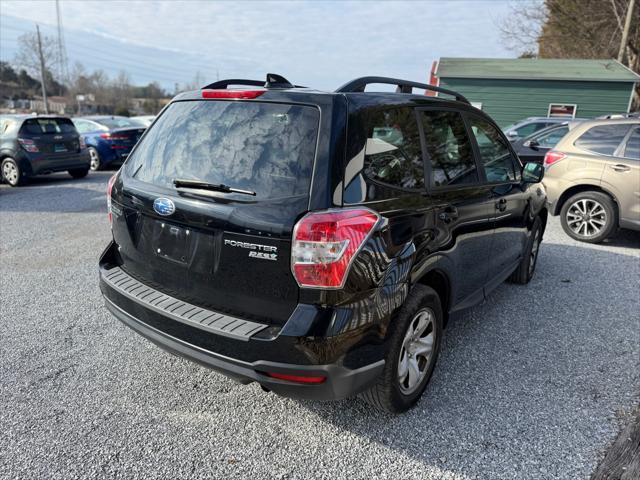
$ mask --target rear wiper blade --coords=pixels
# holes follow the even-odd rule
[[[213,184],[206,182],[196,180],[180,179],[174,179],[173,183],[176,188],[184,188],[205,190],[226,193],[238,193],[247,195],[256,196],[256,192],[248,190],[238,189],[222,184]]]

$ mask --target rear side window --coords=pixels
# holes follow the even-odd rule
[[[533,122],[535,123],[530,123],[516,129],[517,135],[520,137],[525,137],[530,135],[550,125],[549,123],[537,122]]]
[[[486,178],[489,183],[500,182],[510,182],[516,180],[516,176],[513,158],[507,145],[507,141],[501,136],[497,128],[482,119],[475,117],[471,117],[470,122],[471,128],[477,143],[480,155],[480,162],[485,173]]]
[[[314,160],[319,119],[319,109],[305,106],[236,101],[184,101],[171,104],[142,139],[127,161],[126,172],[139,180],[168,188],[174,188],[173,182],[175,178],[198,180],[257,192],[257,199],[276,198],[308,194]]]
[[[626,124],[619,125],[606,125],[596,126],[591,128],[585,132],[575,141],[574,145],[585,150],[595,153],[607,155],[613,155],[616,150],[620,145],[632,125]]]
[[[628,140],[625,148],[624,157],[631,159],[640,160],[640,128],[635,128]]]
[[[394,187],[413,190],[424,188],[424,169],[421,151],[419,132],[413,108],[397,108],[388,110],[373,110],[369,112],[366,121],[366,129],[367,139],[366,143],[364,169],[365,175],[371,179]]]
[[[478,183],[478,176],[470,141],[468,137],[463,118],[460,113],[451,111],[437,111],[428,110],[420,112],[424,132],[426,152],[430,162],[431,170],[431,185],[435,187],[453,186]]]
[[[25,120],[20,130],[20,133],[36,135],[49,134],[53,134],[76,133],[76,130],[71,120],[64,118],[49,119],[43,118],[35,118],[31,119]]]

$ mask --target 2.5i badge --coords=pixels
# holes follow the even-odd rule
[[[273,246],[231,240],[225,239],[224,244],[229,246],[247,249],[249,250],[248,256],[254,258],[276,261],[278,256],[277,253],[277,247]]]

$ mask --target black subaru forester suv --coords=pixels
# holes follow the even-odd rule
[[[108,309],[121,321],[162,348],[214,369],[243,383],[255,382],[277,394],[313,399],[336,399],[359,394],[376,407],[393,412],[404,412],[419,399],[434,369],[448,315],[478,303],[506,279],[525,285],[532,278],[547,217],[540,165],[522,165],[496,123],[453,91],[407,81],[380,77],[359,78],[330,93],[294,86],[281,76],[269,74],[266,82],[247,80],[221,80],[198,91],[180,94],[165,108],[108,185],[108,200],[113,239],[100,258],[100,284]],[[395,84],[397,93],[364,92],[370,84]],[[454,96],[454,100],[412,94],[413,87]]]

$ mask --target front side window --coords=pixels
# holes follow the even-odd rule
[[[567,134],[569,130],[569,126],[564,126],[553,129],[555,130],[541,135],[535,139],[539,146],[545,148],[551,148],[555,147],[562,138]]]
[[[631,159],[640,160],[640,128],[635,128],[628,140],[626,146],[625,145],[624,157]]]
[[[547,126],[547,124],[541,123],[530,123],[516,129],[517,136],[522,138],[526,137]]]
[[[375,181],[399,188],[413,190],[424,188],[424,170],[418,128],[413,108],[394,108],[396,109],[376,110],[369,111],[365,120],[367,140],[365,149],[364,172],[367,177]]]
[[[426,152],[431,166],[431,186],[436,187],[455,186],[479,183],[478,175],[470,140],[467,134],[463,118],[459,112],[426,110],[421,112],[421,119],[424,132]]]
[[[500,182],[511,182],[516,180],[513,157],[507,145],[507,143],[500,134],[497,128],[484,120],[476,117],[470,117],[470,123],[472,131],[477,143],[480,155],[480,163],[485,173],[486,178],[489,183]]]
[[[196,180],[255,192],[257,199],[283,198],[309,194],[320,114],[317,108],[297,105],[236,101],[180,101],[171,104],[148,131],[127,160],[125,172],[138,180],[171,189],[175,188],[173,182],[177,179]]]
[[[613,155],[625,137],[631,127],[629,124],[622,124],[618,125],[606,125],[594,126],[582,134],[574,143],[575,146],[590,152],[606,155]]]
[[[138,119],[133,118],[121,117],[111,117],[107,118],[101,119],[97,122],[103,125],[110,129],[123,128],[139,128],[148,126],[144,122]]]

